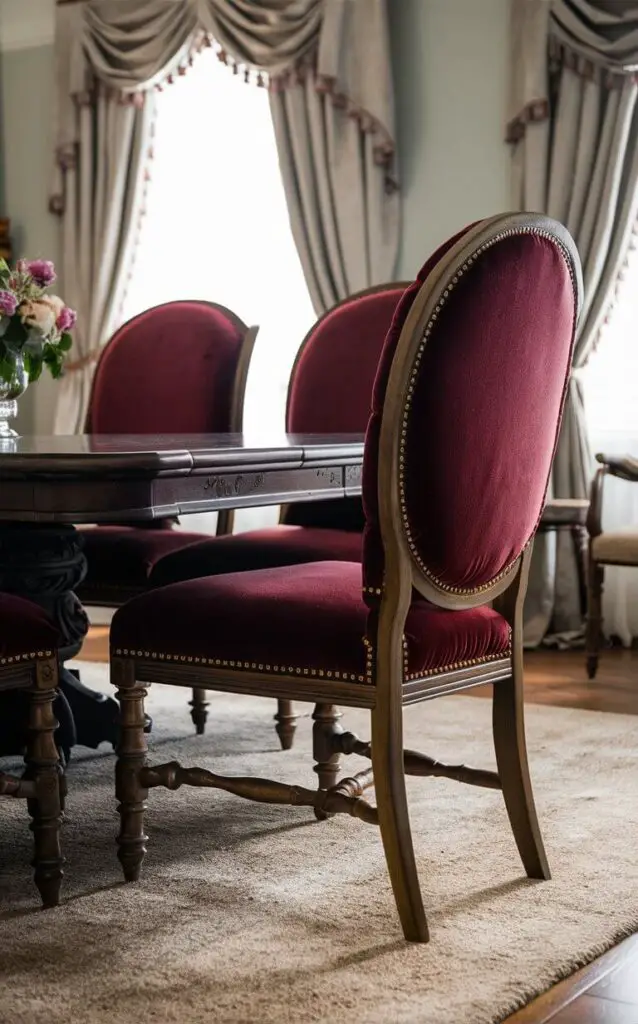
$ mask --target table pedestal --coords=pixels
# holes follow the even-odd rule
[[[65,661],[77,655],[88,630],[89,619],[74,591],[86,574],[86,559],[83,552],[83,537],[73,526],[2,523],[0,527],[0,590],[31,600],[44,608],[61,631],[61,651],[60,695],[54,707],[59,726],[55,740],[67,759],[73,746],[77,744],[95,748],[104,740],[115,745],[117,735],[118,703],[113,698],[91,690],[82,685],[76,672],[62,667]],[[20,712],[26,697],[22,692],[7,692],[0,699],[0,755],[20,754],[24,748],[26,716]]]

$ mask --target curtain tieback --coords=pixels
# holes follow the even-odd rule
[[[101,352],[101,348],[96,348],[91,350],[85,355],[75,360],[64,364],[64,372],[75,372],[85,368],[98,359]]]
[[[570,381],[581,382],[584,380],[584,372],[586,368],[585,366],[579,366],[577,367],[572,367],[570,375]]]

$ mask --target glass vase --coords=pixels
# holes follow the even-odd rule
[[[25,392],[29,383],[28,373],[25,368],[22,354],[16,357],[14,372],[9,380],[0,380],[0,439],[15,438],[20,435],[11,427],[9,421],[17,416],[18,408],[18,400]]]

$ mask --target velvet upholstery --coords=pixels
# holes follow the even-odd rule
[[[161,558],[150,574],[150,586],[162,586],[182,580],[231,572],[239,572],[318,561],[331,560],[361,562],[362,534],[356,532],[332,529],[280,525],[274,527],[215,538],[205,542],[201,542]]]
[[[287,413],[287,430],[291,432],[364,432],[370,414],[372,390],[381,350],[397,304],[403,292],[402,284],[361,294],[341,303],[320,319],[310,332],[301,348],[291,375]],[[161,560],[151,574],[151,585],[158,585],[198,577],[207,573],[215,574],[328,559],[361,561],[361,536],[365,523],[361,498],[296,503],[288,505],[283,516],[286,526],[303,526],[308,531],[303,537],[280,527],[248,533],[231,538],[215,538],[204,541],[197,547],[174,553]],[[350,538],[342,536],[345,530],[353,533]]]
[[[33,602],[11,594],[0,592],[0,665],[11,659],[28,660],[45,652],[53,652],[58,648],[60,640],[59,631],[41,607]]]
[[[87,560],[88,569],[81,590],[91,590],[105,584],[111,586],[123,585],[127,587],[146,587],[152,570],[162,557],[178,550],[187,549],[201,541],[205,535],[167,528],[155,529],[142,529],[130,526],[105,526],[80,530],[84,539],[84,550]]]
[[[339,304],[322,317],[312,329],[300,351],[292,371],[289,387],[286,422],[290,433],[364,433],[370,415],[372,390],[383,343],[404,288],[402,284],[386,288],[367,291]],[[364,516],[360,497],[331,502],[307,502],[291,504],[285,511],[285,522],[291,524],[363,531]]]
[[[361,594],[361,564],[331,561],[194,579],[151,591],[129,602],[116,612],[111,625],[111,652],[118,654],[140,652],[143,657],[191,662],[201,658],[220,666],[266,674],[273,673],[331,677],[354,682],[373,682],[372,667],[364,641],[367,609]],[[448,669],[473,660],[487,660],[509,654],[510,632],[505,620],[489,606],[461,612],[449,612],[421,600],[411,607],[405,629],[407,648],[406,679]]]
[[[148,310],[131,319],[118,330],[104,350],[95,372],[86,429],[93,434],[155,433],[178,434],[229,431],[234,382],[245,334],[244,326],[224,310],[204,301],[170,302]],[[100,589],[121,587],[127,590],[146,587],[152,566],[164,555],[206,539],[206,535],[172,530],[173,521],[161,523],[116,525],[84,530],[88,572],[80,591],[84,600],[96,602],[107,599],[107,589],[101,596]]]
[[[402,495],[405,501],[404,527],[415,560],[425,573],[446,587],[471,593],[497,578],[520,554],[537,526],[544,502],[567,382],[575,327],[576,306],[573,282],[565,256],[554,241],[533,233],[517,233],[499,239],[479,254],[450,290],[423,349],[406,423]],[[365,549],[366,587],[379,588],[383,578],[377,522],[377,450],[388,366],[416,289],[406,295],[394,322],[375,387],[375,412],[368,431],[364,472],[364,500],[369,519]],[[433,268],[431,262],[418,277],[422,281]]]
[[[86,431],[98,434],[197,433],[228,431],[234,379],[244,335],[242,327],[214,305],[198,301],[178,301],[164,304],[145,311],[124,324],[115,334],[104,350],[95,372]]]

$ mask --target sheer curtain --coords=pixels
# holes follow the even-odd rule
[[[118,320],[122,322],[146,308],[173,299],[198,298],[221,302],[247,322],[260,327],[248,380],[245,425],[248,432],[269,433],[283,429],[287,381],[297,349],[315,316],[291,231],[279,165],[267,90],[248,84],[219,61],[212,50],[203,51],[186,74],[177,78],[158,95],[150,181],[131,275]],[[276,521],[274,508],[238,512],[236,530]],[[210,518],[190,517],[185,525],[190,529],[210,527]],[[176,374],[179,375],[179,350],[176,346]]]
[[[616,303],[602,332],[599,344],[584,372],[585,400],[592,450],[613,454],[638,453],[638,253],[632,250],[619,285]],[[605,635],[619,637],[626,646],[638,635],[638,569],[610,566],[605,568],[605,586],[603,604]],[[608,477],[604,488],[603,529],[612,529],[638,522],[638,485]]]

